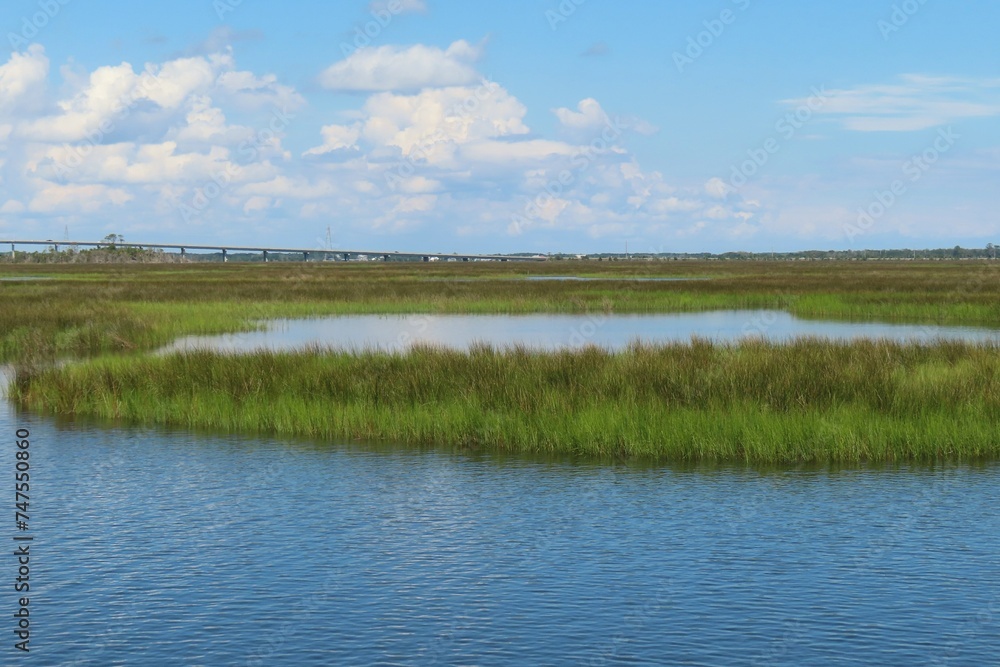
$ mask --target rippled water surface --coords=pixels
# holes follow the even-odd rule
[[[799,336],[814,336],[840,340],[864,338],[884,338],[901,341],[932,341],[936,339],[1000,342],[1000,331],[986,328],[802,320],[788,313],[777,311],[711,311],[713,312],[649,315],[419,315],[405,316],[363,315],[267,322],[262,331],[230,335],[182,338],[165,350],[200,348],[229,351],[249,351],[257,349],[294,349],[312,345],[353,348],[405,349],[417,341],[462,349],[476,343],[488,343],[498,346],[518,344],[547,349],[593,345],[619,349],[637,340],[648,342],[688,341],[694,336],[729,343],[752,336],[785,342]]]
[[[12,435],[17,427],[31,429],[32,498],[31,653],[23,664],[128,665],[990,665],[1000,652],[1000,470],[996,466],[925,469],[774,470],[647,468],[464,455],[56,423],[0,405],[3,465],[13,467]],[[13,592],[8,584],[0,600],[7,611],[2,664],[11,664]],[[11,557],[0,559],[0,573],[9,583],[15,575]]]

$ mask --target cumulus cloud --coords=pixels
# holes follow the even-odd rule
[[[328,224],[332,220],[355,226],[359,234],[394,235],[439,230],[441,234],[495,239],[507,235],[530,239],[533,231],[601,236],[645,233],[667,234],[702,224],[707,231],[755,223],[756,210],[737,196],[723,196],[712,182],[687,188],[670,185],[660,173],[644,170],[620,140],[624,134],[649,130],[639,122],[611,117],[594,97],[552,110],[559,122],[557,137],[531,132],[526,105],[504,86],[484,78],[475,66],[482,49],[461,40],[444,49],[422,45],[362,50],[327,70],[322,77],[327,88],[366,93],[355,107],[300,133],[315,132],[315,145],[294,156],[283,146],[284,130],[306,100],[296,89],[270,74],[239,69],[230,48],[138,66],[125,62],[104,65],[89,71],[63,68],[59,98],[46,89],[50,63],[39,45],[0,63],[0,212],[5,220],[75,222],[118,226],[118,231],[172,230],[190,225],[219,230],[276,219]]]
[[[352,150],[357,148],[357,142],[361,134],[359,126],[328,125],[323,127],[320,131],[324,142],[321,146],[315,147],[306,151],[305,155],[321,155],[337,151],[348,150]]]
[[[221,123],[223,113],[212,105],[217,100],[239,110],[266,108],[294,110],[305,102],[293,88],[279,84],[273,75],[257,76],[249,72],[237,70],[231,54],[218,54],[210,57],[179,58],[159,65],[151,64],[137,73],[129,63],[98,68],[89,75],[75,93],[58,102],[54,111],[21,124],[18,132],[28,139],[44,142],[78,142],[98,135],[102,138],[134,128],[137,133],[162,130],[185,119],[195,123]]]
[[[49,69],[49,61],[42,46],[31,45],[25,53],[14,52],[7,63],[0,65],[0,116],[7,114],[25,113],[35,110],[43,99],[44,85]]]
[[[32,212],[49,213],[95,213],[107,206],[122,206],[134,197],[122,188],[114,188],[103,185],[86,185],[45,183],[32,197],[29,208]]]
[[[35,45],[0,66],[0,86],[5,104],[0,119],[0,142],[12,159],[0,162],[0,201],[6,201],[3,210],[69,217],[89,214],[109,207],[148,206],[162,214],[177,210],[167,202],[204,183],[224,179],[226,186],[276,177],[275,161],[289,156],[280,146],[280,132],[263,132],[249,127],[229,124],[221,105],[245,113],[267,106],[282,107],[274,114],[283,114],[305,102],[293,88],[280,84],[273,75],[258,75],[237,70],[230,52],[171,60],[160,64],[148,64],[138,72],[130,63],[103,66],[81,76],[64,68],[64,96],[37,113],[21,102],[44,96],[48,62],[42,47]],[[240,149],[254,159],[240,161]]]
[[[305,104],[304,98],[292,87],[279,83],[276,76],[272,74],[259,77],[250,72],[231,69],[220,73],[215,83],[218,101],[231,102],[234,107],[245,110],[266,108],[297,109]],[[232,59],[228,58],[228,64],[232,65]]]
[[[439,143],[468,143],[477,140],[523,134],[529,131],[523,120],[527,112],[524,105],[498,84],[486,82],[477,87],[452,87],[427,90],[415,95],[401,95],[386,93],[374,95],[364,105],[365,120],[363,135],[373,143],[399,147],[406,156],[416,148]]]
[[[599,103],[594,98],[588,98],[579,102],[576,111],[565,108],[559,108],[552,110],[564,127],[573,130],[591,130],[598,129],[610,123],[610,119]]]
[[[453,43],[446,49],[418,44],[407,48],[392,46],[368,47],[357,50],[344,60],[328,67],[319,77],[320,84],[327,89],[342,92],[373,92],[380,91],[411,92],[426,88],[468,85],[479,78],[473,65],[481,54],[481,49],[462,39]]]

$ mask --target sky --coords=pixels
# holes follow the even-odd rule
[[[1000,6],[993,0],[514,0],[502,3],[449,0],[173,0],[170,4],[81,0],[7,0],[0,12],[0,31],[8,50],[0,55],[0,238],[96,240],[115,232],[134,242],[325,247],[328,227],[333,247],[429,252],[688,252],[967,247],[1000,243]]]

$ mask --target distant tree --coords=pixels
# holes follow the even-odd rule
[[[124,237],[121,235],[112,233],[103,238],[103,242],[110,244],[113,249],[115,245],[124,242]]]

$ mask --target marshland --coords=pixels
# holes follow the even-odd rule
[[[21,406],[40,413],[101,419],[128,424],[504,452],[566,454],[605,459],[771,463],[971,460],[996,459],[1000,451],[998,427],[1000,348],[991,342],[803,339],[787,342],[750,339],[727,344],[697,339],[685,343],[653,344],[639,342],[624,349],[537,350],[515,345],[451,350],[420,346],[398,351],[314,349],[232,355],[202,351],[149,354],[179,337],[255,330],[266,320],[358,314],[641,314],[767,309],[785,311],[803,319],[969,326],[1000,329],[1000,270],[992,261],[916,262],[588,262],[339,265],[335,264],[76,266],[3,266],[3,277],[49,279],[0,282],[0,357],[17,368],[10,397]],[[588,280],[528,280],[577,276]]]

